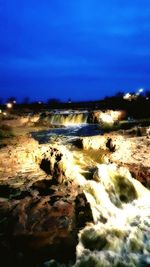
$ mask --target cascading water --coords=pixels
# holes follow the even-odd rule
[[[93,213],[94,223],[87,226],[79,232],[79,243],[77,247],[77,260],[75,267],[122,267],[150,266],[150,202],[149,204],[150,194],[149,190],[142,186],[137,180],[133,179],[127,169],[123,168],[117,168],[117,166],[113,164],[99,164],[97,172],[93,175],[94,180],[90,181],[79,179],[81,185],[83,186],[86,197],[90,204]]]
[[[68,113],[58,112],[60,113],[49,114],[48,117],[49,122],[53,125],[63,125],[68,126],[68,125],[85,124],[87,122],[88,114],[87,112],[81,112],[83,113],[75,112],[70,112],[72,113],[66,112]]]
[[[65,111],[59,110],[55,110],[45,114],[46,113],[42,113],[40,119],[46,121],[47,123],[48,121],[50,125],[62,125],[66,126],[73,125],[89,123],[92,124],[101,123],[99,124],[106,123],[109,125],[111,125],[120,120],[123,118],[123,114],[125,114],[121,111],[117,111],[109,110],[106,112],[104,112],[100,110],[95,111],[79,110],[69,110]]]
[[[61,139],[65,139],[67,138],[68,140],[79,136],[91,136],[95,135],[102,134],[102,130],[100,125],[99,124],[89,123],[91,124],[88,123],[89,113],[88,111],[81,111],[83,112],[75,111],[69,111],[65,112],[59,111],[55,111],[57,112],[50,113],[46,115],[41,114],[41,115],[40,119],[47,123],[50,125],[50,129],[48,130],[35,133],[32,133],[32,136],[36,139],[41,143],[46,143],[50,141],[52,141],[53,137],[60,137]],[[51,125],[55,125],[57,127],[51,127]]]
[[[91,149],[89,154],[83,150],[71,150],[69,157],[69,163],[66,164],[66,177],[71,177],[71,179],[76,181],[83,190],[92,210],[93,219],[93,223],[88,224],[83,229],[79,231],[79,241],[76,250],[77,259],[76,260],[75,267],[146,267],[150,266],[150,192],[142,184],[132,177],[129,171],[123,167],[119,167],[115,164],[110,164],[108,160],[106,164],[99,164],[100,161],[95,160],[96,155],[91,152],[99,154],[99,151],[96,145],[96,149]],[[89,136],[89,132],[85,135],[81,132],[74,129],[67,128],[53,129],[48,133],[51,135],[55,133],[58,138],[59,133],[61,139],[64,134],[67,138],[71,136]],[[97,169],[91,176],[87,175],[90,169]],[[68,123],[68,118],[73,121],[68,113],[66,121]],[[96,128],[96,133],[100,133],[100,130]],[[66,114],[63,114],[63,120]],[[74,114],[75,117],[80,114]],[[91,135],[93,135],[93,127]],[[90,176],[90,180],[86,178]]]

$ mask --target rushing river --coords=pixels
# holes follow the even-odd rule
[[[100,164],[95,161],[95,170],[93,174],[93,179],[88,180],[84,174],[86,168],[89,168],[91,163],[89,159],[90,155],[86,154],[80,150],[81,151],[71,151],[70,161],[67,166],[68,170],[68,178],[70,174],[75,179],[82,188],[89,203],[92,211],[94,222],[89,224],[79,232],[79,240],[76,251],[77,256],[77,260],[74,266],[79,267],[146,267],[150,266],[150,192],[141,183],[134,179],[126,168],[118,166],[109,162],[106,164]],[[33,133],[33,137],[37,139],[41,143],[47,143],[58,138],[64,140],[71,140],[71,138],[92,136],[101,135],[102,131],[99,125],[95,124],[80,124],[61,128],[52,129],[38,133]]]
[[[53,128],[46,131],[36,132],[37,133],[32,133],[32,136],[41,143],[47,143],[53,139],[57,137],[64,139],[68,138],[66,139],[68,140],[76,137],[80,137],[93,136],[100,135],[102,134],[102,130],[100,126],[97,124],[76,124],[78,125],[64,127],[58,128]]]

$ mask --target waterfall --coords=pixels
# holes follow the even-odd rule
[[[101,111],[102,110],[94,111],[89,111],[85,110],[81,111],[75,110],[69,110],[65,111],[59,110],[55,110],[57,111],[50,112],[43,115],[42,113],[40,117],[40,118],[45,121],[52,125],[62,125],[67,126],[71,125],[84,124],[88,123],[93,124],[105,122],[105,123],[112,124],[116,121],[121,120],[123,113],[122,111],[115,111],[109,110],[105,112]]]
[[[83,124],[87,123],[88,114],[87,112],[79,113],[80,112],[63,113],[59,112],[61,113],[56,113],[52,114],[52,113],[48,115],[48,118],[47,118],[52,125],[63,125],[67,126],[70,125]]]
[[[140,183],[131,176],[127,169],[122,167],[118,168],[115,164],[110,165],[100,164],[97,171],[94,175],[95,180],[85,182],[81,180],[87,199],[89,202],[92,210],[94,222],[93,224],[91,223],[81,230],[79,234],[79,242],[77,248],[77,261],[74,267],[84,267],[88,266],[99,267],[116,267],[120,266],[127,267],[143,267],[149,266],[150,260],[150,205],[149,201],[150,197],[150,193],[148,189],[144,188]]]

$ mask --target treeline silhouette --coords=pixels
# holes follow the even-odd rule
[[[8,98],[5,104],[0,97],[0,106],[1,110],[6,108],[6,104],[7,103],[12,103],[13,107],[14,108],[10,111],[13,113],[17,113],[40,112],[47,110],[60,109],[65,109],[96,110],[104,110],[108,109],[119,110],[124,110],[127,112],[127,116],[132,118],[150,118],[150,112],[149,114],[150,106],[150,91],[146,91],[146,92],[138,95],[134,98],[129,100],[130,99],[124,99],[124,93],[120,92],[117,93],[113,96],[109,97],[105,97],[105,98],[101,100],[89,101],[72,101],[70,98],[66,101],[62,101],[59,99],[55,98],[51,98],[46,101],[47,102],[39,101],[30,101],[29,97],[25,97],[21,103],[17,103],[17,99],[16,97],[12,97]],[[135,93],[131,93],[132,96],[136,95]]]

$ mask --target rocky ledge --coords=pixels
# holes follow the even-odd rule
[[[10,266],[11,263],[15,266],[44,266],[43,262],[49,259],[56,259],[62,263],[68,263],[70,259],[73,263],[75,260],[75,252],[78,239],[77,237],[78,231],[84,227],[87,221],[93,221],[92,213],[90,207],[82,190],[79,185],[75,182],[73,170],[67,163],[71,164],[71,154],[62,146],[59,147],[50,145],[40,145],[34,140],[29,137],[19,137],[16,144],[10,145],[1,149],[0,158],[0,253],[1,261],[4,262],[4,266]]]
[[[150,127],[136,127],[132,129],[125,131],[120,130],[120,131],[108,133],[101,136],[102,135],[81,138],[77,139],[74,145],[81,148],[85,151],[91,155],[95,155],[94,159],[98,162],[98,159],[107,164],[110,163],[115,163],[119,166],[127,167],[133,176],[135,178],[141,182],[146,187],[150,188]],[[140,130],[140,135],[139,133]]]
[[[17,267],[30,266],[34,267],[55,266],[59,266],[55,261],[60,262],[61,266],[68,266],[72,266],[75,261],[76,248],[78,241],[78,232],[84,228],[88,222],[93,222],[99,215],[97,208],[93,203],[97,203],[92,196],[96,190],[100,181],[99,176],[103,174],[102,167],[98,177],[96,173],[101,162],[106,163],[104,167],[108,168],[110,163],[116,163],[117,168],[127,167],[134,178],[138,179],[144,186],[149,187],[150,169],[150,139],[148,134],[138,134],[136,132],[116,132],[98,136],[81,138],[72,144],[44,144],[40,144],[29,136],[17,137],[8,145],[0,148],[0,252],[1,262],[4,262],[3,267],[13,265]],[[101,218],[105,225],[105,220],[104,216],[105,210],[102,211]],[[99,199],[101,190],[97,191],[96,199]],[[103,182],[107,184],[107,177],[104,177]],[[97,214],[93,217],[93,211]],[[109,198],[115,199],[114,195]],[[49,265],[46,263],[50,258]],[[127,200],[124,197],[120,199]]]

